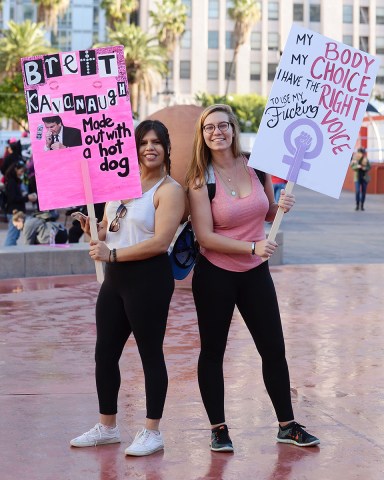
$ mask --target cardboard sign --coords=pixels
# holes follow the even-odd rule
[[[82,51],[64,52],[21,59],[28,118],[40,209],[45,210],[87,204],[90,194],[86,195],[84,182],[91,184],[93,203],[141,197],[141,188],[124,56],[124,49],[121,45]],[[89,179],[84,179],[82,164],[88,162]]]
[[[277,71],[250,158],[249,165],[276,176],[335,198],[339,197],[354,149],[358,134],[379,66],[378,59],[366,53],[325,37],[315,32],[294,25],[291,30]]]

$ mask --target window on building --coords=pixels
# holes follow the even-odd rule
[[[29,4],[25,5],[24,6],[24,20],[29,20],[34,21],[35,17],[35,9],[33,5]]]
[[[376,37],[376,53],[379,54],[384,54],[384,37]]]
[[[343,5],[343,23],[348,24],[352,24],[353,22],[353,5]]]
[[[219,47],[219,33],[220,32],[211,30],[209,31],[208,32],[208,48],[211,49],[218,49]]]
[[[186,7],[186,11],[187,17],[191,17],[191,11],[192,9],[191,0],[182,0],[182,2]]]
[[[268,2],[268,20],[279,20],[279,4],[276,2]]]
[[[234,6],[234,1],[232,0],[226,0],[226,17],[229,18],[230,18],[229,13],[229,9],[233,8]]]
[[[352,46],[353,46],[353,36],[351,35],[343,35],[342,42],[347,45]]]
[[[218,73],[219,65],[217,61],[208,61],[207,72],[207,76],[208,80],[217,80],[218,78]]]
[[[369,7],[360,7],[360,24],[368,24],[369,22]]]
[[[261,64],[257,62],[251,62],[250,65],[250,80],[256,81],[260,80],[261,72]]]
[[[232,63],[233,62],[225,62],[225,79],[228,80],[229,78],[230,72],[231,71],[231,78],[229,79],[234,80],[235,80],[236,76],[236,64],[233,65],[232,70],[232,72],[231,69]]]
[[[302,22],[304,19],[304,5],[301,3],[294,3],[293,6],[293,21]]]
[[[10,17],[9,16],[10,20],[15,20],[15,10],[14,6],[11,5],[10,8],[9,12],[11,13],[9,13]]]
[[[279,50],[279,34],[274,32],[269,32],[268,35],[268,50],[272,50],[275,51]]]
[[[219,18],[219,0],[209,0],[208,5],[208,18]]]
[[[376,12],[376,23],[379,24],[384,24],[384,7],[377,7]]]
[[[380,66],[379,69],[376,79],[376,83],[379,84],[384,84],[384,66]]]
[[[250,39],[251,50],[260,50],[261,48],[261,33],[259,32],[251,32]]]
[[[99,26],[99,17],[100,9],[98,6],[94,6],[93,9],[93,28],[94,30],[98,30]]]
[[[234,49],[235,45],[234,31],[226,31],[226,49]]]
[[[180,43],[181,48],[186,49],[190,49],[191,47],[191,30],[185,30],[181,38]]]
[[[321,8],[319,4],[313,4],[311,5],[310,6],[310,22],[320,22],[321,20]]]
[[[359,49],[363,51],[368,52],[369,44],[369,40],[367,36],[360,36],[359,39]]]
[[[180,61],[180,79],[190,79],[191,73],[191,62],[189,61]]]
[[[275,76],[278,65],[277,63],[268,63],[268,79],[269,81],[273,81]]]

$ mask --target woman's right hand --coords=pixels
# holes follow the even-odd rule
[[[82,217],[82,215],[79,219],[80,225],[83,231],[88,235],[90,235],[90,220],[88,216],[86,217]]]
[[[274,241],[267,239],[259,241],[256,241],[255,254],[261,257],[266,259],[270,258],[275,251],[278,246],[278,244]]]

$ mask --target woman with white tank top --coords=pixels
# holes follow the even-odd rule
[[[104,282],[101,286],[96,305],[96,319],[97,335],[95,355],[96,367],[96,382],[100,413],[99,422],[91,429],[70,442],[71,446],[80,447],[117,443],[121,441],[116,415],[120,382],[119,361],[126,342],[133,332],[144,369],[146,401],[146,418],[144,427],[139,431],[131,445],[125,450],[125,454],[136,456],[148,455],[165,447],[159,428],[165,401],[168,383],[167,373],[163,352],[163,345],[169,306],[174,289],[174,280],[167,252],[183,216],[185,207],[185,193],[182,187],[170,177],[170,141],[168,131],[162,122],[147,120],[136,126],[135,137],[139,162],[143,196],[135,199],[110,202],[106,204],[103,220],[98,226],[99,241],[91,241],[90,255],[94,260],[106,262]],[[84,231],[89,231],[89,220],[81,222]]]

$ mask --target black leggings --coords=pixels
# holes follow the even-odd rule
[[[223,363],[229,329],[235,306],[237,306],[251,334],[257,349],[262,359],[262,371],[265,386],[273,404],[279,422],[293,419],[288,368],[285,356],[285,346],[276,293],[267,262],[249,271],[243,272],[231,272],[215,266],[201,255],[194,269],[192,285],[198,320],[201,343],[201,349],[198,366],[198,376],[201,395],[211,424],[225,423]]]
[[[162,416],[168,384],[167,372],[163,352],[163,342],[166,328],[169,306],[174,289],[174,281],[168,255],[165,254],[141,261],[106,264],[105,279],[100,289],[96,306],[96,316],[97,338],[95,355],[96,367],[96,382],[100,413],[107,415],[117,414],[117,400],[121,381],[119,365],[119,360],[127,340],[133,331],[142,362],[145,379],[147,418],[159,420]]]

